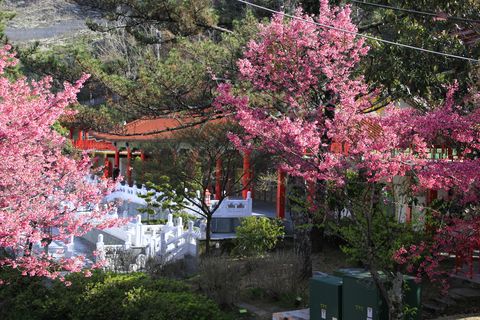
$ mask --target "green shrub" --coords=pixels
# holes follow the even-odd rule
[[[214,302],[203,296],[191,292],[191,287],[182,282],[168,279],[153,279],[142,273],[122,274],[110,274],[96,271],[91,278],[86,278],[81,275],[73,274],[66,278],[73,283],[68,287],[58,281],[44,280],[11,275],[10,285],[0,287],[0,319],[47,319],[51,320],[110,319],[120,320],[139,319],[167,320],[174,319],[182,320],[191,319],[225,319],[225,316]]]
[[[278,239],[284,235],[284,229],[280,220],[272,220],[265,217],[249,217],[242,219],[241,225],[237,227],[236,232],[235,248],[234,252],[241,255],[260,255],[274,248],[278,241]]]

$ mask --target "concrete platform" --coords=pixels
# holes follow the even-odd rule
[[[272,320],[310,320],[310,309],[301,309],[303,310],[298,310],[290,311],[275,313],[272,316]]]

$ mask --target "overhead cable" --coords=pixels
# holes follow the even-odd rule
[[[480,20],[460,17],[455,16],[443,15],[440,13],[420,11],[416,10],[397,7],[381,4],[372,3],[364,1],[354,0],[348,0],[351,2],[357,4],[368,6],[376,7],[398,11],[406,12],[409,13],[419,15],[429,16],[433,18],[437,18],[442,19],[459,21],[473,23],[480,23]]]
[[[309,23],[325,28],[330,29],[337,31],[355,35],[361,37],[372,40],[385,43],[391,45],[410,49],[428,53],[447,57],[467,61],[474,63],[479,63],[480,60],[462,56],[432,50],[414,46],[396,42],[360,33],[337,27],[324,24],[318,22],[312,21],[296,16],[275,10],[243,0],[235,0],[246,5],[276,14],[280,14],[290,18]]]

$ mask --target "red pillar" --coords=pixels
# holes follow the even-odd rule
[[[429,205],[435,200],[437,199],[438,195],[438,191],[436,190],[429,189],[427,192],[427,199],[426,204]]]
[[[145,155],[142,149],[140,152],[140,157],[143,163],[145,160]]]
[[[251,167],[250,170],[250,189],[249,187],[251,194],[251,198],[254,199],[255,186],[254,183],[254,167]]]
[[[111,165],[110,161],[109,161],[107,156],[105,157],[104,166],[104,176],[105,178],[109,178],[110,176],[110,171],[111,171],[110,169]]]
[[[406,218],[405,220],[407,224],[410,224],[412,220],[412,206],[410,205],[408,205],[406,209]]]
[[[276,212],[277,218],[284,219],[285,217],[285,185],[285,177],[286,179],[285,171],[278,169],[277,174],[277,181]]]
[[[127,166],[126,170],[127,180],[128,185],[132,185],[132,176],[131,159],[131,150],[130,146],[127,146]]]
[[[118,147],[115,147],[115,151],[114,164],[114,168],[119,169],[120,157]]]
[[[222,196],[222,160],[220,157],[216,162],[216,172],[215,195],[215,200],[220,200]]]
[[[73,141],[74,129],[75,128],[70,127],[69,130],[69,139]]]
[[[78,136],[78,140],[81,141],[83,140],[83,130],[79,130]]]
[[[243,199],[247,199],[247,194],[250,189],[251,180],[250,167],[250,153],[251,152],[247,151],[244,153],[243,160],[243,170],[242,185],[243,183],[242,195]]]

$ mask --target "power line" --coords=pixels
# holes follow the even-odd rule
[[[435,18],[439,18],[458,21],[473,23],[480,23],[480,20],[453,16],[442,16],[437,13],[433,12],[429,12],[419,11],[411,9],[408,9],[397,7],[381,4],[371,3],[363,1],[355,0],[348,0],[351,2],[357,4],[369,6],[377,7],[385,9],[389,9],[399,11],[405,12],[413,14],[428,16]]]
[[[316,25],[324,28],[331,29],[337,31],[355,35],[361,37],[371,40],[382,42],[387,44],[401,47],[419,51],[442,56],[468,61],[474,63],[479,63],[480,60],[462,56],[441,52],[436,51],[414,46],[396,42],[383,39],[352,31],[312,21],[285,13],[281,12],[259,5],[243,0],[235,0],[249,6],[257,8],[266,11],[277,14],[281,14],[292,19],[302,21]]]

